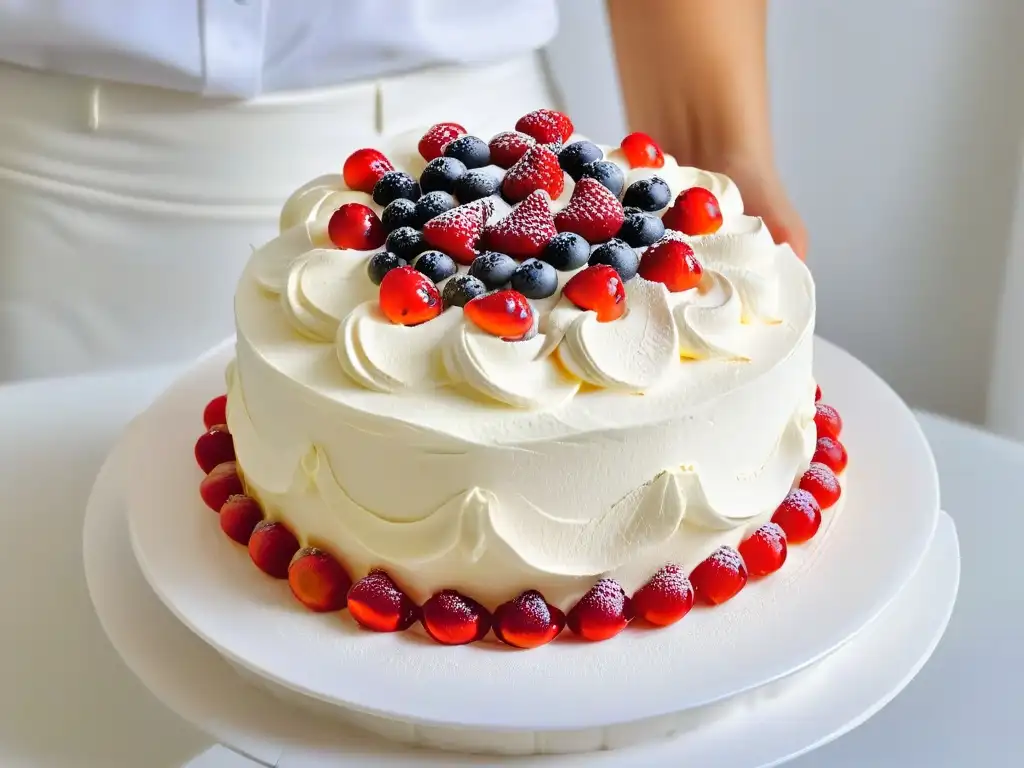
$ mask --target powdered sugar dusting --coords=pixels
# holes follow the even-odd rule
[[[731,547],[725,546],[721,546],[710,555],[708,559],[718,566],[733,571],[741,571],[744,567],[743,562],[739,553]]]
[[[484,238],[489,247],[519,257],[530,257],[538,255],[544,247],[557,233],[551,209],[551,198],[545,190],[536,190],[511,210],[508,215],[486,230]]]
[[[765,539],[775,546],[779,546],[787,538],[781,526],[774,522],[768,522],[761,526],[754,534]]]
[[[682,595],[692,592],[692,588],[688,576],[677,564],[669,563],[657,571],[647,584],[645,588],[653,589],[662,594],[675,596]]]
[[[558,230],[576,232],[592,242],[602,241],[614,236],[622,225],[624,217],[623,208],[617,197],[595,179],[584,177],[577,182],[567,206],[556,215],[555,222]]]
[[[596,611],[609,616],[619,617],[624,611],[627,598],[623,589],[614,579],[604,578],[599,581],[580,599],[577,608],[584,608],[588,611]]]

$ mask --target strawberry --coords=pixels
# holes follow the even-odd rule
[[[738,550],[745,564],[749,575],[755,577],[763,576],[777,571],[785,562],[787,554],[787,542],[785,533],[778,523],[770,522],[763,525],[740,544]]]
[[[647,248],[641,259],[638,272],[639,276],[650,281],[664,284],[670,292],[682,292],[696,287],[701,281],[703,274],[703,268],[690,245],[683,241],[672,237],[664,237]]]
[[[545,190],[552,199],[559,197],[564,189],[564,173],[554,152],[541,144],[529,148],[523,156],[513,165],[507,171],[502,182],[502,195],[508,201],[514,203],[524,199],[536,190]]]
[[[667,626],[681,620],[690,610],[694,601],[694,594],[692,586],[686,574],[676,565],[671,563],[664,566],[652,576],[652,578],[633,595],[632,604],[636,616],[652,624],[659,626]]]
[[[384,571],[375,569],[354,584],[348,594],[347,599],[349,612],[359,625],[372,631],[383,632],[403,631],[419,619],[419,609],[414,602],[401,591]]]
[[[521,259],[525,259],[539,256],[547,245],[557,234],[550,205],[552,201],[545,190],[536,190],[529,195],[503,218],[493,225],[486,228],[483,236],[488,248]]]
[[[216,425],[226,425],[227,421],[226,416],[227,395],[220,395],[209,402],[206,406],[203,413],[203,423],[208,430]]]
[[[822,394],[821,387],[816,385],[815,398],[815,402],[816,402],[820,401]]]
[[[735,596],[745,586],[747,579],[747,572],[742,559],[736,550],[727,546],[722,546],[694,568],[690,575],[690,580],[697,598],[705,603],[715,605],[723,603]]]
[[[393,165],[378,149],[364,148],[355,151],[345,161],[343,167],[343,179],[350,190],[372,193],[375,183],[386,173],[395,169]]]
[[[289,565],[300,546],[295,536],[283,523],[264,520],[255,527],[249,540],[248,548],[251,559],[261,571],[275,578],[282,579],[288,578]]]
[[[818,437],[828,437],[838,440],[842,429],[842,420],[837,410],[832,406],[818,402],[815,407],[816,411],[814,419],[817,430]]]
[[[533,330],[534,318],[533,310],[525,296],[515,290],[507,289],[480,296],[468,302],[463,308],[466,317],[483,330],[507,341],[520,340]]]
[[[466,133],[466,129],[457,123],[448,122],[436,124],[428,129],[418,143],[418,150],[421,156],[428,162],[442,156],[445,148],[452,140]]]
[[[606,241],[615,236],[623,224],[624,214],[623,208],[617,197],[598,181],[589,177],[583,177],[577,182],[567,206],[555,216],[555,223],[559,232],[569,231],[581,235],[590,243],[598,243]]]
[[[558,111],[547,109],[539,109],[525,115],[518,120],[515,125],[515,130],[533,137],[537,141],[543,144],[552,143],[564,143],[574,133],[574,127],[570,117]]]
[[[411,266],[402,266],[391,270],[385,275],[380,285],[379,304],[384,315],[394,324],[411,326],[420,324],[440,315],[443,310],[443,304],[439,290],[429,278]]]
[[[220,508],[219,522],[222,530],[229,538],[242,545],[247,545],[255,527],[263,518],[263,512],[258,502],[253,498],[240,494],[236,494],[229,497]]]
[[[211,427],[197,439],[194,449],[195,458],[203,472],[208,473],[219,464],[235,460],[235,454],[232,437],[225,424],[219,424]]]
[[[460,645],[475,642],[487,635],[491,625],[491,617],[485,608],[474,600],[464,596],[453,590],[443,590],[427,600],[422,607],[422,623],[429,636],[439,643],[447,645]]]
[[[662,151],[658,145],[649,135],[639,132],[635,132],[624,137],[620,145],[631,168],[661,168],[664,164],[664,157]]]
[[[331,554],[316,548],[308,547],[296,552],[288,567],[287,574],[289,586],[296,599],[313,612],[332,612],[342,610],[346,605],[346,596],[352,584],[350,577],[343,566]]]
[[[331,216],[328,223],[328,236],[334,246],[340,249],[367,251],[378,248],[384,244],[386,233],[380,219],[374,210],[359,203],[346,203],[338,208]]]
[[[453,208],[430,219],[423,227],[423,234],[427,243],[433,247],[446,253],[459,263],[469,265],[476,256],[476,248],[487,220],[493,210],[493,203],[486,198]]]
[[[789,544],[799,544],[810,540],[817,532],[821,523],[821,508],[814,496],[806,490],[794,489],[789,492],[772,515],[771,522],[775,523],[783,530]]]
[[[841,487],[835,475],[829,467],[821,463],[812,463],[800,480],[799,488],[808,491],[815,499],[822,510],[830,508],[837,502],[841,495]]]
[[[495,610],[493,620],[493,629],[496,636],[500,641],[517,648],[534,648],[550,642],[561,632],[565,625],[565,616],[559,609],[547,603],[542,595],[534,590],[529,590],[510,601],[502,604]]]
[[[217,465],[201,482],[199,488],[201,497],[205,504],[214,511],[219,512],[230,497],[244,493],[243,485],[237,470],[237,464],[233,460]]]
[[[571,631],[589,641],[599,641],[611,638],[623,630],[633,618],[633,610],[631,601],[619,584],[614,579],[604,578],[597,582],[579,601],[567,615],[566,622]]]
[[[845,447],[837,440],[828,436],[818,438],[816,448],[812,458],[812,462],[821,463],[828,467],[836,474],[843,472],[848,462],[848,456]]]
[[[718,201],[713,193],[703,187],[692,187],[680,193],[671,207],[663,216],[663,222],[666,228],[677,230],[691,236],[714,234],[721,228],[723,220]]]
[[[600,264],[587,267],[576,274],[563,286],[563,295],[581,309],[596,312],[598,322],[608,322],[622,317],[626,307],[626,298],[625,287],[620,275],[612,266]]]
[[[537,143],[533,137],[517,131],[505,131],[494,136],[488,144],[492,163],[502,168],[507,169],[514,165],[529,149]]]

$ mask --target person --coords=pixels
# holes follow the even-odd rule
[[[485,137],[510,127],[527,111],[559,105],[539,52],[557,28],[557,0],[305,0],[301,3],[284,0],[104,0],[55,4],[0,1],[0,381],[178,360],[194,356],[231,333],[233,286],[252,248],[275,235],[282,201],[299,185],[326,172],[337,172],[348,151],[443,121],[461,122]],[[680,161],[728,173],[736,179],[752,213],[763,215],[774,233],[804,253],[804,231],[778,180],[771,152],[764,56],[765,0],[606,0],[630,128],[654,134]]]

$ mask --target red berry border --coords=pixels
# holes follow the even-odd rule
[[[532,589],[499,606],[492,614],[475,600],[454,590],[441,590],[419,606],[382,570],[376,569],[354,583],[345,565],[325,550],[302,546],[284,523],[267,520],[257,500],[246,495],[236,464],[232,437],[224,421],[224,394],[207,404],[203,416],[207,429],[195,443],[195,458],[205,473],[199,492],[205,504],[218,513],[221,528],[231,540],[246,547],[255,565],[269,576],[287,581],[295,598],[313,612],[335,612],[347,609],[354,620],[365,629],[380,632],[404,631],[419,621],[428,635],[440,644],[460,645],[479,641],[492,632],[499,641],[517,648],[534,648],[556,639],[565,627],[586,641],[601,641],[615,636],[634,621],[665,627],[682,619],[696,602],[714,606],[734,598],[751,578],[761,578],[778,570],[785,562],[789,546],[808,542],[820,529],[821,513],[836,504],[842,492],[836,476],[846,468],[847,452],[838,437],[843,424],[836,409],[816,401],[815,423],[819,436],[811,465],[768,521],[735,548],[722,546],[687,574],[674,564],[667,564],[630,597],[614,579],[600,579],[567,614],[547,603],[540,593]]]

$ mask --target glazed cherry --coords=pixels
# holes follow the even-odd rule
[[[226,415],[227,395],[221,395],[214,398],[206,405],[203,415],[204,426],[209,429],[217,425],[226,425],[227,421]]]
[[[437,642],[446,645],[459,645],[471,643],[482,639],[491,628],[491,617],[487,610],[477,602],[453,590],[443,590],[426,601],[422,607],[422,623],[428,635]]]
[[[664,155],[657,143],[647,133],[635,132],[624,137],[620,145],[631,168],[660,168],[664,166]]]
[[[222,531],[230,538],[241,545],[248,545],[249,540],[257,524],[263,520],[263,510],[256,500],[246,495],[236,494],[228,498],[219,510],[219,521]]]
[[[624,314],[626,307],[626,296],[624,284],[618,272],[611,266],[599,264],[583,269],[567,281],[563,289],[563,295],[579,308],[596,312],[598,322],[608,322],[618,319]]]
[[[379,304],[383,313],[392,323],[408,326],[417,325],[430,320],[441,314],[443,305],[440,292],[433,282],[422,273],[410,266],[403,266],[388,271],[380,284]]]
[[[664,284],[670,292],[681,292],[697,287],[701,281],[703,274],[703,268],[690,245],[681,240],[673,238],[663,238],[648,248],[641,259],[638,272],[639,276],[650,281]]]
[[[809,491],[798,488],[790,491],[772,515],[771,521],[779,526],[783,531],[789,544],[799,544],[810,540],[817,532],[821,524],[821,508],[814,496]]]
[[[197,439],[194,450],[196,461],[203,472],[209,473],[216,465],[235,460],[235,454],[232,436],[224,424],[218,424],[211,427]]]
[[[346,203],[338,208],[332,215],[328,224],[328,236],[336,248],[362,251],[366,251],[378,248],[383,245],[387,234],[376,212],[367,206],[359,203]]]
[[[470,301],[463,307],[466,317],[487,333],[497,336],[509,341],[520,340],[533,330],[534,316],[532,308],[525,296],[515,290],[507,289],[481,296]]]
[[[347,158],[343,166],[343,178],[349,189],[368,193],[372,193],[374,187],[378,180],[386,173],[395,169],[390,161],[378,150],[370,148],[364,148],[355,151]]]
[[[723,220],[718,200],[712,192],[702,187],[692,187],[680,193],[672,206],[664,215],[663,222],[667,228],[676,230],[692,236],[713,234],[721,228]]]
[[[681,620],[690,610],[694,602],[694,590],[686,574],[677,564],[667,564],[654,574],[652,578],[633,595],[632,604],[636,617],[658,626],[667,626]]]
[[[839,499],[841,495],[841,487],[835,475],[829,467],[821,463],[811,463],[810,467],[803,475],[799,484],[799,488],[808,491],[816,500],[822,510],[832,507]]]
[[[742,559],[736,550],[724,545],[695,567],[689,577],[697,598],[705,603],[717,605],[726,602],[740,592],[747,582],[747,571]]]
[[[347,595],[348,609],[354,620],[362,627],[377,632],[393,632],[405,630],[419,619],[419,610],[415,603],[398,587],[386,572],[375,569],[354,584]]]
[[[249,540],[248,548],[251,559],[258,568],[266,574],[279,579],[287,579],[289,566],[300,545],[295,536],[283,523],[264,520],[255,527]]]
[[[842,428],[842,420],[838,412],[833,406],[818,402],[815,407],[816,409],[814,420],[817,430],[818,437],[829,437],[838,441]]]
[[[567,625],[572,632],[587,640],[594,642],[609,639],[622,631],[633,618],[633,610],[630,598],[625,593],[621,586],[614,579],[604,578],[597,582],[579,601],[570,611],[566,619]]]
[[[748,574],[753,577],[761,577],[777,571],[785,562],[787,555],[787,542],[785,533],[779,524],[770,521],[759,528],[739,545],[738,550],[745,564]]]
[[[495,610],[493,618],[493,631],[497,638],[502,642],[517,648],[534,648],[547,643],[554,639],[564,628],[566,619],[563,613],[557,608],[547,603],[542,595],[534,590],[529,590],[510,601],[502,604]]]
[[[346,606],[346,596],[353,583],[344,567],[331,554],[316,548],[308,547],[297,552],[292,559],[288,567],[287,576],[290,588],[297,600],[310,610],[316,612],[329,612],[338,611]]]
[[[827,436],[818,438],[812,461],[823,464],[831,469],[834,473],[838,474],[844,471],[848,462],[848,456],[845,447],[837,440]]]
[[[217,465],[202,480],[199,487],[201,498],[210,509],[219,512],[231,496],[245,494],[241,478],[237,471],[237,465],[235,461],[228,461]]]

